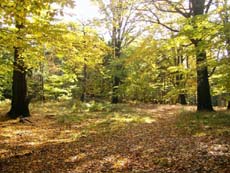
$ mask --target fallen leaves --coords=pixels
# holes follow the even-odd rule
[[[142,173],[146,172],[169,173],[209,173],[228,173],[230,169],[230,139],[229,135],[214,135],[204,132],[193,135],[188,131],[183,133],[176,125],[177,116],[181,106],[165,106],[137,105],[133,106],[131,105],[128,112],[122,111],[111,112],[107,114],[99,113],[90,113],[74,122],[65,124],[61,124],[58,120],[55,110],[59,108],[54,106],[53,113],[46,108],[48,115],[44,112],[36,112],[30,119],[36,125],[24,124],[13,121],[6,121],[0,122],[0,172],[8,173],[21,172],[39,172],[54,173],[58,172],[81,173],[90,172],[94,173],[99,172],[131,172]],[[205,128],[205,130],[210,130],[210,128]],[[64,111],[63,114],[68,114]]]

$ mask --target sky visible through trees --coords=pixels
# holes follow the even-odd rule
[[[78,20],[85,21],[91,19],[99,14],[98,12],[98,8],[94,5],[93,5],[92,1],[88,0],[76,0],[75,3],[76,5],[74,9],[69,8],[65,10],[66,13],[65,20],[76,20],[76,17]],[[68,15],[69,14],[71,15]]]

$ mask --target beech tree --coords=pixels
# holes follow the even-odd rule
[[[202,21],[206,21],[206,25],[208,21],[208,17],[207,15],[209,11],[210,7],[212,3],[212,0],[194,0],[186,1],[158,0],[149,0],[145,1],[147,5],[144,9],[148,11],[148,22],[149,21],[153,23],[159,24],[171,31],[179,34],[183,34],[189,38],[194,47],[196,59],[196,63],[197,67],[196,69],[197,73],[197,111],[213,111],[210,90],[208,70],[207,57],[205,46],[208,36],[202,33],[207,29],[205,25],[202,25]],[[181,16],[186,19],[187,24],[188,22],[187,28],[172,22],[179,18],[178,16]],[[174,14],[175,17],[168,18],[167,17],[165,21],[160,18],[159,14],[167,14],[165,13]],[[148,5],[152,4],[152,9]],[[149,18],[150,16],[153,18]]]
[[[75,25],[72,24],[71,28],[72,34],[70,34],[72,39],[73,40],[69,42],[73,45],[71,52],[73,53],[67,55],[63,54],[63,72],[67,75],[71,76],[72,75],[75,82],[75,87],[78,87],[80,91],[80,99],[82,102],[86,101],[87,96],[92,95],[98,95],[100,89],[98,85],[102,79],[98,78],[99,75],[103,79],[102,74],[103,69],[102,67],[103,61],[103,57],[107,55],[109,51],[109,49],[107,45],[90,26],[84,25],[81,22],[81,26]]]
[[[223,34],[225,46],[225,49],[227,53],[226,64],[225,64],[227,67],[225,69],[226,72],[225,85],[227,89],[229,95],[229,91],[230,83],[229,78],[230,68],[229,70],[230,62],[230,3],[227,2],[227,0],[224,0],[222,4],[223,5],[222,8],[220,15],[223,25]],[[227,109],[230,110],[230,98],[228,98],[227,101]]]
[[[218,9],[214,11],[216,16],[219,16],[215,18],[214,19],[214,23],[215,22],[219,32],[218,35],[218,39],[216,39],[216,44],[213,45],[213,49],[215,50],[217,58],[217,64],[215,69],[215,73],[211,78],[212,81],[214,85],[213,91],[216,96],[221,97],[227,102],[227,109],[230,109],[230,82],[229,78],[230,72],[230,11],[230,3],[226,0],[219,0],[217,4]]]
[[[54,2],[62,6],[69,5],[73,5],[73,1],[69,0],[59,0],[55,1],[51,0],[46,1],[26,0],[14,0],[10,1],[6,0],[2,0],[0,3],[0,13],[2,17],[1,22],[2,26],[0,31],[0,35],[3,39],[1,41],[1,46],[3,42],[6,43],[4,47],[12,52],[13,58],[13,66],[12,89],[12,95],[11,108],[7,115],[11,118],[16,118],[21,116],[25,117],[30,115],[29,109],[28,105],[29,105],[30,98],[27,93],[27,86],[26,75],[30,68],[31,62],[35,61],[39,61],[39,55],[37,49],[41,47],[39,46],[46,37],[50,35],[47,33],[49,26],[53,25],[49,22],[54,19],[55,14],[60,11],[51,7]],[[38,57],[34,59],[30,59],[31,55],[36,55],[36,52]]]
[[[122,67],[118,60],[120,59],[125,48],[127,48],[141,33],[137,26],[138,16],[136,9],[138,4],[136,0],[111,0],[107,1],[103,0],[93,0],[99,7],[102,17],[99,21],[107,31],[109,33],[112,51],[112,58],[115,62],[114,69],[114,73],[112,77],[113,82],[112,83],[112,98],[111,102],[115,104],[119,102],[119,98],[118,89],[121,84],[121,76],[118,74]]]

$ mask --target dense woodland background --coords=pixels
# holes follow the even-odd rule
[[[112,103],[125,102],[137,102],[197,104],[197,110],[212,110],[212,105],[225,106],[230,107],[229,102],[230,98],[229,94],[230,82],[229,74],[230,34],[230,3],[226,0],[199,0],[184,1],[154,0],[129,0],[93,1],[94,5],[98,5],[101,15],[90,21],[74,21],[68,22],[63,20],[64,6],[72,7],[76,4],[70,0],[50,1],[31,1],[27,0],[19,1],[1,1],[0,7],[1,19],[0,27],[1,47],[0,98],[3,100],[8,98],[12,100],[12,106],[9,113],[10,117],[29,116],[28,104],[32,100],[70,100],[86,102],[93,101],[112,101]]]

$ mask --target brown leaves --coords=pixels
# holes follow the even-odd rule
[[[129,106],[129,111],[117,112],[111,112],[107,115],[98,113],[88,113],[86,118],[79,121],[68,124],[61,124],[57,122],[57,116],[54,110],[58,110],[58,107],[49,110],[49,115],[53,110],[52,117],[48,116],[46,112],[37,112],[30,118],[35,125],[8,121],[0,122],[0,172],[74,172],[78,173],[91,172],[133,172],[182,173],[208,172],[217,173],[227,173],[230,168],[230,152],[229,148],[230,144],[229,135],[220,136],[208,134],[192,136],[186,133],[182,133],[175,124],[177,117],[177,113],[180,109],[179,106],[165,106],[151,107],[151,105]],[[144,117],[155,120],[151,122],[138,121]],[[136,121],[126,121],[127,117],[129,120],[133,119]],[[134,118],[138,115],[138,119]]]

